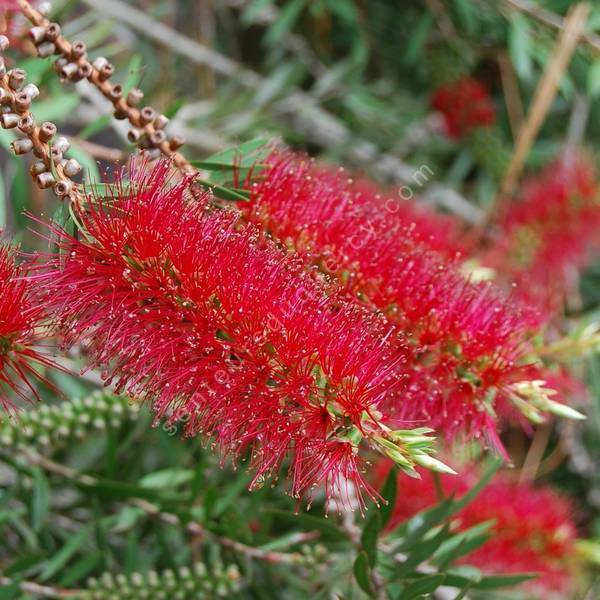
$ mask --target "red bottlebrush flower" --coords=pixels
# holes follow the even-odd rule
[[[443,115],[448,135],[458,140],[474,128],[490,126],[495,122],[495,109],[487,89],[479,82],[469,77],[465,77],[451,84],[439,88],[434,94],[432,100],[432,107]]]
[[[24,279],[25,274],[15,263],[14,253],[7,245],[0,245],[0,402],[5,409],[11,407],[11,393],[24,400],[38,399],[38,393],[31,380],[36,380],[48,383],[44,377],[34,369],[33,365],[52,366],[51,362],[36,349],[40,342],[40,337],[37,330],[42,321],[43,311],[34,302],[29,284]]]
[[[599,245],[597,233],[600,226],[600,188],[592,162],[587,156],[575,154],[564,157],[549,166],[541,174],[524,185],[519,199],[505,203],[498,227],[497,241],[484,257],[485,263],[495,269],[504,279],[518,283],[518,293],[526,302],[539,306],[542,315],[549,319],[559,309],[574,270],[582,268]]]
[[[190,199],[191,179],[173,180],[168,163],[160,163],[150,171],[140,168],[129,172],[130,182],[121,182],[110,201],[90,198],[89,206],[76,212],[83,231],[80,240],[55,230],[65,254],[41,265],[34,279],[46,289],[45,304],[61,326],[66,344],[83,343],[92,364],[104,367],[106,382],[152,401],[157,416],[186,420],[186,434],[200,433],[213,438],[223,452],[234,457],[248,449],[255,474],[252,487],[278,471],[285,456],[291,456],[292,495],[297,496],[324,482],[329,493],[343,492],[349,481],[372,498],[376,494],[362,478],[358,445],[384,435],[386,416],[377,411],[388,395],[400,395],[411,360],[410,348],[402,344],[394,327],[359,306],[347,303],[305,271],[302,262],[282,252],[250,226],[241,226],[235,214],[209,211],[202,199]]]
[[[321,167],[313,161],[287,153],[275,153],[268,160],[258,182],[250,185],[251,201],[238,205],[246,219],[258,225],[285,245],[294,249],[307,263],[318,265],[325,273],[338,279],[352,297],[376,309],[408,335],[416,358],[414,378],[396,402],[389,395],[385,408],[402,423],[422,423],[441,429],[450,439],[460,431],[479,437],[483,432],[494,446],[501,447],[496,431],[496,413],[511,414],[511,385],[531,375],[533,368],[523,366],[530,321],[509,299],[491,285],[469,283],[462,274],[456,251],[435,251],[450,246],[442,219],[422,213],[399,200],[386,200],[376,194],[372,184],[358,184],[348,179],[345,174]]]
[[[461,531],[487,521],[495,521],[490,531],[491,537],[484,545],[462,558],[460,562],[478,567],[486,574],[503,574],[533,572],[539,574],[537,578],[525,584],[528,593],[537,598],[561,598],[570,597],[574,590],[574,566],[571,561],[578,534],[572,519],[573,509],[568,500],[549,487],[535,487],[527,483],[520,483],[501,473],[488,484],[473,501],[458,513],[455,526]],[[439,499],[434,480],[430,473],[423,473],[422,480],[399,475],[397,500],[388,528],[392,529],[417,513],[437,503]],[[479,476],[475,468],[461,468],[461,474],[453,477],[441,476],[441,486],[445,494],[455,493],[459,498],[477,483]],[[386,471],[381,464],[380,471]]]

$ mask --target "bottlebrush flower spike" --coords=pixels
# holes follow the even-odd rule
[[[54,231],[64,256],[48,258],[33,279],[47,291],[43,302],[56,317],[67,346],[83,342],[92,364],[104,368],[105,382],[152,401],[157,416],[186,421],[187,435],[201,434],[214,440],[223,453],[235,457],[248,450],[255,475],[250,487],[256,487],[278,472],[285,456],[290,455],[291,493],[297,497],[323,482],[329,494],[343,493],[348,485],[355,484],[363,507],[365,496],[377,497],[362,476],[363,460],[358,447],[368,445],[377,449],[381,439],[391,440],[407,460],[407,470],[416,464],[411,455],[420,454],[386,425],[387,417],[377,409],[389,395],[401,395],[411,363],[410,347],[402,343],[394,327],[362,308],[344,301],[306,272],[302,262],[283,253],[249,226],[243,227],[232,213],[208,211],[205,198],[191,197],[192,178],[176,180],[167,161],[147,170],[144,166],[130,167],[129,180],[116,185],[109,201],[90,196],[87,209],[75,209],[82,236],[76,240],[62,231]],[[432,453],[430,437],[423,453]]]
[[[517,282],[519,293],[526,302],[539,306],[543,317],[550,318],[560,307],[573,270],[582,268],[599,246],[597,233],[600,227],[600,188],[592,160],[580,153],[565,156],[551,164],[537,177],[532,179],[523,186],[520,196],[516,201],[506,201],[499,223],[495,244],[483,258],[485,263],[496,270],[505,280]]]
[[[469,77],[464,77],[459,80],[441,87],[435,92],[432,98],[432,107],[443,115],[448,135],[452,138],[459,139],[476,127],[486,127],[492,125],[495,121],[495,109],[489,93],[485,86],[476,80]]]
[[[15,263],[14,251],[3,243],[0,247],[0,402],[5,410],[12,407],[11,394],[26,401],[39,397],[33,381],[37,380],[50,385],[43,375],[34,368],[35,364],[45,367],[50,367],[54,364],[36,349],[41,342],[39,331],[43,318],[43,310],[34,303],[31,287],[24,278],[25,274]]]
[[[471,283],[463,275],[457,251],[435,251],[436,245],[446,246],[442,223],[435,218],[410,222],[415,210],[407,214],[401,201],[389,201],[373,192],[373,185],[359,188],[342,172],[335,172],[303,157],[276,152],[269,159],[259,181],[248,185],[251,192],[250,202],[238,204],[246,219],[258,225],[282,243],[298,252],[307,263],[319,266],[325,273],[341,282],[350,295],[369,307],[378,309],[389,322],[407,333],[415,358],[414,381],[404,390],[401,398],[388,397],[385,410],[396,417],[399,425],[426,425],[441,430],[451,439],[461,432],[477,438],[484,434],[492,446],[502,449],[497,433],[497,416],[514,415],[514,395],[511,386],[527,379],[541,379],[535,367],[528,364],[530,326],[535,321],[489,282]]]
[[[477,549],[460,559],[460,563],[476,566],[487,574],[537,573],[538,577],[522,585],[531,597],[543,599],[572,597],[575,583],[575,566],[573,558],[578,534],[572,516],[574,511],[568,500],[549,487],[534,487],[530,484],[517,482],[501,472],[480,492],[478,496],[456,515],[455,526],[461,531],[484,522],[494,521],[490,531],[491,538]],[[388,526],[390,530],[422,510],[434,505],[439,501],[438,494],[433,477],[424,471],[421,480],[399,475],[397,500]],[[441,486],[446,495],[453,493],[459,498],[470,490],[479,480],[479,474],[476,468],[462,466],[458,476],[441,476]],[[380,474],[390,469],[382,464],[376,467]]]

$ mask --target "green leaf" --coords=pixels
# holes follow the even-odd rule
[[[410,600],[422,596],[426,596],[432,593],[440,586],[444,583],[445,578],[445,574],[435,574],[431,575],[427,575],[417,580],[405,587],[400,597],[403,600]]]
[[[490,464],[476,485],[466,494],[459,500],[454,502],[451,514],[455,514],[475,499],[475,498],[489,482],[504,463],[504,461],[499,457],[492,460]]]
[[[191,469],[182,469],[172,468],[153,472],[143,477],[139,481],[139,485],[146,488],[163,489],[173,489],[191,481],[195,477],[195,472]]]
[[[34,531],[40,532],[45,523],[50,507],[51,490],[47,479],[41,469],[35,468],[33,471],[32,508],[32,526]]]
[[[201,179],[196,179],[195,181],[207,189],[213,192],[216,197],[224,200],[233,201],[248,201],[250,195],[250,191],[233,188],[227,188],[223,186],[215,184],[209,181]]]
[[[80,102],[80,98],[78,94],[62,94],[45,100],[41,102],[36,102],[33,110],[35,115],[36,121],[40,122],[47,121],[57,121],[66,120],[73,112]]]
[[[452,514],[452,510],[454,503],[453,496],[450,496],[437,505],[414,516],[395,532],[396,536],[403,536],[404,538],[400,547],[400,551],[408,551],[424,537],[429,530],[438,525]]]
[[[592,64],[589,69],[587,75],[587,89],[589,94],[592,98],[596,99],[600,97],[600,59],[596,59]]]
[[[377,562],[377,544],[378,538],[382,525],[382,519],[379,512],[374,512],[367,520],[363,529],[361,537],[361,544],[369,560],[369,564],[371,568],[374,568]]]
[[[511,61],[517,73],[522,79],[527,80],[531,78],[533,70],[532,66],[531,49],[529,21],[526,17],[519,13],[514,13],[510,23],[508,44]]]
[[[296,21],[299,17],[307,1],[308,0],[291,0],[286,3],[284,7],[280,12],[274,23],[270,25],[267,33],[264,38],[265,43],[270,46],[277,44],[283,36],[287,34],[294,25]]]
[[[240,168],[238,164],[223,162],[216,161],[212,160],[193,160],[195,161],[190,161],[194,166],[202,170],[211,171],[234,171]],[[262,164],[256,164],[252,166],[258,170],[263,169],[268,165]]]
[[[208,157],[206,161],[234,164],[241,159],[240,166],[250,166],[255,162],[255,158],[249,159],[249,156],[268,144],[268,138],[262,137],[257,137],[245,142],[218,152]],[[194,161],[190,161],[194,164]]]
[[[125,96],[131,89],[140,85],[143,72],[143,64],[144,60],[141,54],[134,54],[129,62],[127,69],[127,75],[123,83],[123,91]]]
[[[482,523],[454,535],[448,540],[443,543],[433,556],[432,560],[437,564],[440,569],[445,569],[451,563],[463,556],[468,554],[485,543],[490,538],[489,531],[496,521],[491,520]]]
[[[107,127],[110,123],[112,119],[112,115],[103,115],[87,124],[78,134],[78,138],[84,140],[89,138],[98,133]]]
[[[421,540],[417,543],[413,545],[413,548],[405,561],[400,566],[395,569],[394,573],[395,577],[401,578],[407,575],[412,571],[420,564],[431,557],[441,545],[450,536],[449,527],[446,525],[437,533],[429,539]]]
[[[93,531],[92,527],[88,525],[80,530],[69,538],[68,540],[60,549],[46,564],[39,578],[42,581],[46,581],[52,577],[61,570],[80,549]]]
[[[396,469],[392,467],[387,477],[383,487],[380,493],[384,501],[380,509],[380,512],[382,520],[382,529],[386,526],[392,516],[396,502],[398,484],[397,479],[398,474]]]
[[[104,557],[102,553],[98,551],[85,555],[76,561],[66,569],[58,584],[62,587],[69,587],[84,579],[94,571],[101,567],[104,561]]]
[[[479,590],[490,590],[502,587],[507,587],[516,585],[535,578],[539,575],[535,573],[522,573],[524,574],[504,575],[496,575],[483,577],[479,582],[473,583],[472,588]]]
[[[373,589],[370,578],[369,560],[366,552],[360,552],[357,557],[354,563],[353,570],[356,581],[362,590],[371,597],[374,597]]]

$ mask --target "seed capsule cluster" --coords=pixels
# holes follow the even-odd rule
[[[140,573],[134,573],[126,576],[121,574],[114,576],[107,572],[99,578],[88,579],[88,588],[75,598],[82,600],[105,600],[109,598],[116,600],[182,600],[202,598],[224,598],[229,597],[240,588],[240,574],[238,569],[234,564],[227,567],[218,564],[208,569],[204,563],[196,563],[192,568],[182,567],[176,571],[166,570],[159,573],[151,571],[144,575]]]
[[[182,171],[191,173],[195,170],[185,157],[177,151],[184,143],[184,139],[179,136],[168,136],[165,130],[168,120],[166,116],[159,113],[149,106],[141,106],[144,95],[137,87],[125,93],[121,85],[112,83],[110,79],[114,72],[114,66],[104,57],[98,57],[92,61],[88,58],[85,43],[81,41],[71,43],[62,36],[60,26],[56,23],[52,23],[39,11],[35,9],[25,0],[17,0],[25,16],[35,25],[29,30],[29,36],[36,47],[39,57],[59,55],[54,65],[59,77],[66,81],[76,82],[85,79],[94,85],[113,105],[115,119],[128,120],[132,127],[128,134],[129,141],[147,152],[151,158],[158,158],[163,155],[172,159],[175,166]]]
[[[32,152],[36,158],[31,167],[30,171],[38,186],[42,189],[52,188],[60,199],[77,200],[79,193],[72,179],[80,173],[82,167],[76,160],[65,157],[70,145],[65,137],[56,137],[57,129],[55,123],[47,122],[37,124],[30,110],[32,102],[40,94],[36,84],[26,82],[26,72],[18,68],[7,70],[3,59],[0,56],[0,124],[3,129],[15,129],[25,136],[12,141],[12,149],[16,155],[24,155]],[[10,45],[7,37],[0,36],[0,52],[6,51]]]

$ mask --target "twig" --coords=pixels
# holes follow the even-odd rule
[[[83,593],[83,590],[73,589],[67,589],[44,585],[28,581],[20,581],[18,584],[21,591],[28,594],[32,594],[37,597],[54,598],[62,598],[81,597]],[[0,576],[0,586],[7,586],[12,585],[15,581],[7,577]]]
[[[457,39],[457,33],[452,21],[446,10],[446,8],[441,0],[425,0],[425,3],[428,9],[435,17],[441,32],[445,38],[451,41]]]
[[[559,82],[569,63],[585,25],[590,9],[589,4],[581,3],[573,8],[567,19],[559,40],[535,92],[527,119],[521,131],[501,188],[500,196],[510,195],[514,190],[524,165],[526,157],[548,112],[558,90]]]
[[[117,162],[123,160],[126,156],[124,152],[118,149],[105,146],[82,139],[75,136],[68,136],[66,137],[80,147],[91,156],[97,159],[104,160],[111,162]]]
[[[517,80],[512,64],[505,51],[501,51],[498,56],[498,62],[504,94],[512,135],[514,140],[518,139],[524,120],[524,111]]]
[[[531,16],[540,22],[556,29],[563,30],[566,23],[565,19],[542,7],[534,4],[526,0],[506,0],[506,2],[514,8],[522,12]],[[584,41],[592,47],[595,51],[600,52],[600,36],[596,34],[588,32],[584,32],[581,37]]]
[[[538,427],[520,472],[519,481],[522,482],[534,480],[543,457],[545,451],[549,441],[551,429],[548,425]]]

